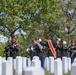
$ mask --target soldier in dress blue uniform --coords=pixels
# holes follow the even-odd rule
[[[6,46],[4,51],[6,55],[6,59],[9,57],[16,58],[16,56],[19,56],[19,52],[20,48],[18,44],[18,40],[14,39],[16,38],[11,38],[13,39],[11,40],[6,41],[8,42],[8,45]]]
[[[17,57],[15,56],[19,56],[19,52],[20,48],[18,44],[18,40],[14,39],[13,39],[11,43],[11,53],[10,54],[13,58],[14,59]]]
[[[27,52],[29,53],[31,61],[32,61],[33,57],[33,56],[37,56],[36,46],[35,42],[35,38],[34,40],[33,38],[32,43],[28,49],[27,47]]]
[[[6,47],[5,48],[4,52],[6,55],[6,61],[9,56],[10,58],[10,46],[11,40],[8,40],[7,43],[8,43]]]
[[[56,49],[56,44],[57,46],[56,40],[54,38],[54,34],[52,32],[50,36],[51,36],[51,39],[50,39],[54,48]],[[48,52],[48,56],[53,56],[53,55],[49,47],[48,43],[47,42]]]
[[[69,47],[68,46],[69,50],[71,59],[71,63],[73,63],[76,56],[76,47],[75,40],[71,40],[71,43]]]
[[[56,50],[56,56],[57,58],[61,58],[61,54],[60,45],[61,39],[59,38],[57,38],[56,43],[57,41]]]
[[[45,42],[44,44],[41,38],[39,38],[35,41],[37,42],[36,45],[37,56],[38,56],[41,62],[41,65],[43,69],[44,67],[45,55],[44,54],[45,46]],[[39,46],[39,44],[40,44],[40,45]]]
[[[60,44],[61,56],[61,58],[65,56],[68,57],[68,51],[67,42],[64,40],[62,40]]]
[[[16,52],[16,56],[17,56],[21,55],[19,54],[20,48],[18,44],[18,40],[16,40],[15,43],[15,47],[14,48]]]

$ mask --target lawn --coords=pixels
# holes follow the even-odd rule
[[[53,75],[55,74],[51,74],[46,71],[45,70],[45,75]],[[65,75],[70,75],[70,72],[66,74],[62,74]]]
[[[51,74],[46,71],[45,70],[45,75],[53,75],[55,74]],[[70,75],[70,72],[66,74],[62,74],[65,75]],[[13,74],[15,75],[15,73]],[[23,73],[23,75],[24,75],[24,74]]]

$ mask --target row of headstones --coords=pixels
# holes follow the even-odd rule
[[[55,75],[62,75],[69,72],[70,70],[71,74],[71,75],[75,75],[76,73],[76,58],[72,64],[71,63],[71,58],[63,57],[62,60],[60,58],[54,59],[54,57],[47,57],[45,58],[45,62],[44,66],[45,68],[49,73],[53,73]]]
[[[7,61],[5,58],[0,57],[0,75],[13,75],[13,72],[15,72],[15,75],[22,75],[22,72],[24,72],[24,75],[45,75],[45,71],[44,70],[41,66],[41,63],[38,57],[37,56],[33,57],[32,63],[30,60],[30,58],[28,58],[19,56],[17,57],[15,58],[17,59],[12,59],[10,56]]]
[[[30,60],[30,58],[29,58],[18,56],[19,57],[15,57],[17,58],[13,60],[10,56],[7,61],[6,59],[5,61],[5,58],[0,57],[0,75],[13,75],[13,69],[15,71],[15,75],[22,75],[22,72],[24,72],[24,75],[45,75],[45,71],[41,68],[41,63],[38,57],[37,56],[33,57],[32,63]],[[64,73],[68,73],[68,71],[71,71],[71,75],[75,75],[76,73],[76,59],[72,65],[71,64],[71,59],[66,57],[63,57],[62,60],[58,58],[59,59],[55,59],[52,57],[48,57],[50,58],[46,57],[45,60],[45,65],[44,65],[46,70],[50,73],[54,73],[54,75],[62,75]]]

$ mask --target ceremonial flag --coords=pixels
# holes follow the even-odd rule
[[[48,40],[48,44],[51,51],[55,58],[56,58],[56,53],[55,48],[54,48],[52,43],[51,40]]]

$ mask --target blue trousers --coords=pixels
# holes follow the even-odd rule
[[[45,56],[43,55],[41,56],[39,56],[39,58],[41,62],[41,67],[44,68],[44,66]]]
[[[75,58],[71,58],[71,65],[73,63]]]

